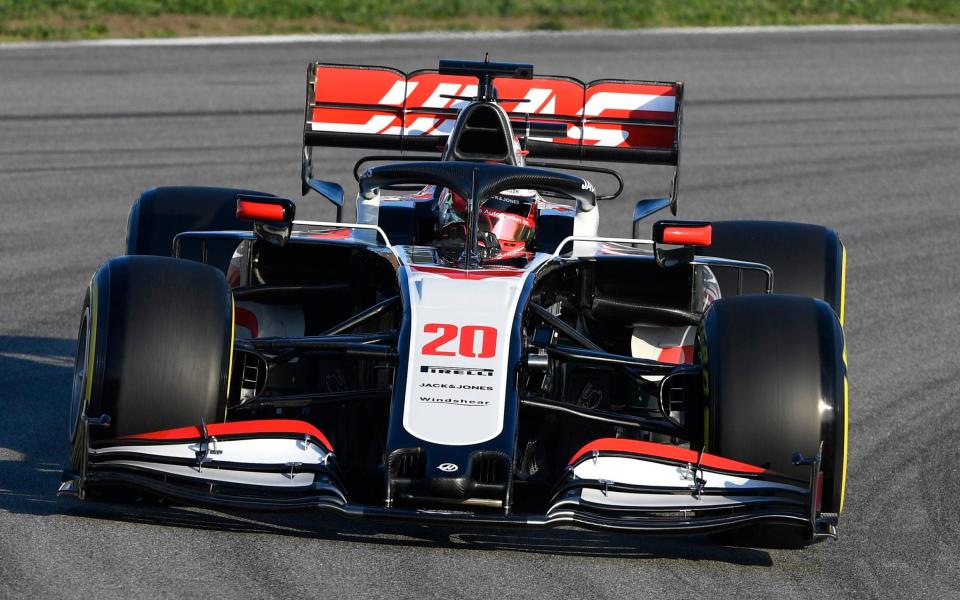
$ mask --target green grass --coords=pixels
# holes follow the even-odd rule
[[[779,25],[825,23],[960,23],[960,0],[491,0],[487,2],[464,0],[197,0],[0,0],[0,39],[44,39],[220,33],[271,33],[301,31],[406,31],[432,29],[529,29],[628,28],[685,26]]]

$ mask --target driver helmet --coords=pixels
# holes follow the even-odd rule
[[[509,258],[517,256],[526,250],[527,243],[533,240],[535,233],[535,217],[536,193],[532,190],[507,190],[489,198],[481,205],[479,213],[479,228],[482,238],[488,238],[490,242],[499,243],[499,250],[495,258]],[[439,226],[441,231],[453,223],[467,223],[468,208],[466,199],[458,194],[444,190],[439,202]]]

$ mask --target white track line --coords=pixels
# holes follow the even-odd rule
[[[617,37],[659,35],[724,35],[784,33],[835,32],[859,33],[864,32],[918,31],[940,30],[960,32],[960,25],[930,25],[894,24],[890,25],[820,25],[796,26],[695,27],[617,30],[527,31],[488,31],[454,32],[435,31],[375,34],[308,34],[208,37],[154,38],[21,42],[0,43],[0,50],[7,50],[100,47],[163,47],[295,44],[313,43],[324,44],[438,41],[552,38],[594,36]]]

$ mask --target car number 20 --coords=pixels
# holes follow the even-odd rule
[[[423,345],[421,351],[423,355],[436,356],[458,356],[473,358],[492,358],[496,353],[497,338],[498,332],[494,327],[475,325],[467,325],[460,327],[456,325],[447,323],[429,323],[424,325],[423,330],[424,334],[438,334],[435,338]],[[447,346],[458,339],[458,343],[455,350]]]

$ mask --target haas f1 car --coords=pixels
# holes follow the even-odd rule
[[[302,162],[302,188],[335,204],[335,222],[297,220],[293,201],[248,189],[161,187],[144,192],[130,211],[125,256],[109,259],[92,277],[82,312],[69,414],[71,458],[60,492],[101,499],[122,487],[183,502],[239,509],[306,509],[354,517],[526,527],[565,525],[638,532],[706,533],[730,530],[729,536],[792,536],[806,542],[834,536],[844,497],[847,444],[847,378],[843,336],[845,251],[835,231],[819,226],[771,221],[656,221],[648,240],[639,237],[641,221],[663,208],[676,215],[683,86],[680,82],[602,80],[585,83],[569,77],[535,76],[532,65],[443,60],[438,68],[405,73],[391,68],[314,63],[308,70]],[[668,194],[635,203],[632,238],[598,236],[600,206],[623,191],[623,178],[603,161],[673,166]],[[313,176],[320,150],[333,147],[390,150],[357,161],[356,219],[343,220],[344,189]],[[604,194],[585,176],[604,179],[615,192]]]

